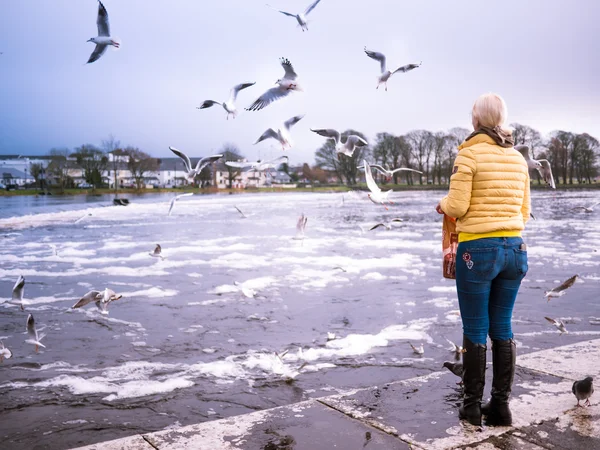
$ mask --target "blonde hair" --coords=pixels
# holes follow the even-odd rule
[[[510,136],[513,130],[505,126],[508,114],[506,103],[502,97],[494,93],[487,93],[478,97],[473,106],[472,113],[473,118],[481,126],[493,129],[499,129]]]

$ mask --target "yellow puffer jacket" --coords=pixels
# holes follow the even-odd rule
[[[460,242],[487,237],[519,236],[530,216],[530,182],[527,164],[521,154],[513,148],[504,148],[496,144],[492,138],[485,134],[478,134],[461,144],[454,166],[448,195],[441,200],[440,207],[448,215],[457,219],[457,228]]]

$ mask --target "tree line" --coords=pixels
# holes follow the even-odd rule
[[[459,146],[470,133],[468,129],[457,127],[446,131],[413,130],[403,135],[398,136],[385,132],[378,133],[372,145],[356,148],[351,159],[343,155],[338,157],[333,140],[328,140],[315,152],[316,168],[332,171],[341,182],[350,185],[356,185],[361,173],[359,168],[363,163],[364,159],[389,168],[405,167],[422,171],[421,175],[411,172],[403,172],[395,173],[391,183],[448,185]],[[592,183],[600,172],[598,164],[600,153],[600,146],[598,140],[586,133],[579,134],[561,130],[555,131],[544,137],[536,130],[526,125],[511,123],[515,145],[521,144],[530,146],[530,155],[537,159],[547,159],[550,163],[557,184]],[[355,134],[364,138],[364,134],[353,130],[347,130],[342,135],[344,140],[348,134]],[[535,173],[532,177],[541,183],[539,174]],[[382,176],[379,182],[385,184],[386,180]]]

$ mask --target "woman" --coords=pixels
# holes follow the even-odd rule
[[[451,175],[449,192],[436,207],[437,212],[457,219],[456,226],[459,237],[456,267],[456,283],[463,328],[464,399],[458,416],[474,425],[481,425],[482,414],[487,416],[486,425],[511,425],[512,418],[508,403],[514,376],[516,352],[511,325],[512,311],[521,282],[528,269],[526,247],[521,237],[521,233],[530,215],[530,199],[528,167],[522,155],[513,148],[512,132],[504,127],[507,116],[506,104],[500,96],[491,93],[480,96],[472,108],[472,123],[475,131],[460,145]],[[485,380],[487,334],[492,339],[493,377],[491,400],[487,405],[481,406]]]

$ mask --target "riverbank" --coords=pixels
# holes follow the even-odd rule
[[[492,450],[596,449],[600,447],[600,409],[597,396],[592,396],[592,406],[579,408],[571,391],[573,381],[589,376],[600,377],[600,369],[595,362],[600,360],[600,339],[519,355],[511,401],[514,422],[512,427],[473,427],[460,422],[457,417],[457,406],[460,402],[461,390],[455,383],[457,377],[445,371],[365,389],[361,389],[234,417],[129,437],[82,447],[78,450],[127,450],[186,449],[211,450],[254,449],[362,449],[443,450],[447,449]],[[492,370],[488,370],[486,385],[489,391]]]

